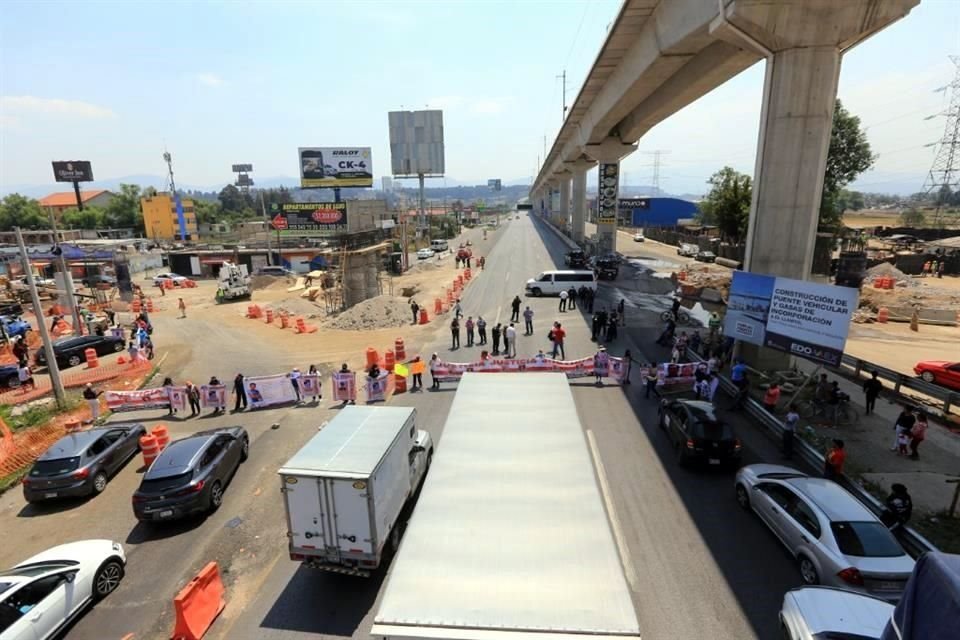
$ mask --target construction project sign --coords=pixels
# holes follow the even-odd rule
[[[271,205],[271,210],[273,214],[272,225],[282,236],[301,237],[318,237],[339,235],[347,232],[347,202],[319,202],[301,203],[291,202]]]
[[[371,147],[350,148],[310,147],[298,149],[301,180],[301,188],[371,187],[373,183]]]

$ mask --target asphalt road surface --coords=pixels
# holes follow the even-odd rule
[[[220,511],[205,519],[167,527],[145,528],[134,520],[129,499],[140,480],[139,457],[120,471],[100,497],[44,507],[27,506],[16,489],[0,497],[0,529],[9,543],[0,547],[0,562],[11,565],[38,551],[71,539],[106,537],[125,543],[129,572],[118,590],[77,621],[64,637],[82,640],[167,638],[173,626],[172,597],[207,561],[218,560],[227,589],[227,607],[206,637],[236,640],[290,640],[323,636],[367,639],[388,565],[368,580],[306,570],[287,558],[285,521],[276,471],[336,410],[324,400],[319,404],[188,420],[165,419],[174,437],[202,429],[241,424],[251,433],[251,454],[228,488]],[[679,469],[657,423],[656,403],[642,398],[642,385],[594,387],[589,381],[570,384],[593,456],[645,639],[770,638],[777,635],[777,614],[784,591],[800,584],[793,561],[759,521],[736,508],[731,473]],[[463,293],[464,315],[482,316],[492,325],[509,322],[511,298],[523,294],[524,282],[547,268],[562,268],[565,246],[549,229],[525,216],[507,223],[487,258],[486,267]],[[266,372],[289,369],[297,355],[266,352],[238,335],[207,325],[199,314],[187,324],[175,321],[172,313],[153,318],[159,336],[173,334],[191,347],[174,349],[165,369],[203,383],[214,365],[222,371]],[[607,348],[616,356],[628,347],[639,360],[663,356],[649,348],[658,329],[657,311],[667,307],[662,284],[639,269],[625,268],[616,283],[604,283],[599,304],[614,305],[622,296],[627,300],[628,328]],[[529,356],[549,347],[545,335],[556,318],[568,329],[567,358],[585,357],[596,351],[582,310],[558,313],[556,298],[523,298],[535,312],[533,336],[519,338],[518,355]],[[419,426],[429,430],[443,456],[442,428],[457,386],[447,382],[440,391],[398,395],[390,403],[417,407]],[[450,334],[443,321],[424,353],[435,351],[451,362],[478,359],[480,347],[467,348],[464,330],[461,349],[450,352]],[[777,457],[774,445],[760,432],[738,424],[748,463]],[[126,416],[157,422],[158,411]]]

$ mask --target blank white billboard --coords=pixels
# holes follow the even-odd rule
[[[442,175],[445,171],[443,120],[442,110],[426,110],[422,111],[400,111],[388,112],[392,171],[393,176]]]

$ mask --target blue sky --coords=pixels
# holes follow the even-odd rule
[[[17,185],[51,183],[51,159],[90,159],[98,178],[165,173],[161,155],[165,145],[173,153],[178,182],[209,186],[228,182],[232,162],[253,162],[254,178],[297,175],[297,146],[372,146],[375,176],[389,168],[387,111],[396,109],[443,108],[448,176],[472,184],[495,176],[509,181],[533,174],[545,134],[549,145],[561,122],[561,71],[568,71],[568,102],[573,100],[618,9],[620,0],[476,2],[162,2],[7,2],[0,17],[0,194]],[[954,69],[946,56],[960,52],[960,0],[925,0],[911,15],[846,54],[839,95],[862,118],[879,158],[877,168],[859,180],[865,190],[883,191],[922,181],[934,151],[922,146],[941,137],[943,119],[922,120],[946,107],[946,95],[931,91],[951,81]],[[640,143],[640,151],[664,150],[661,187],[674,193],[701,192],[707,176],[725,163],[752,172],[763,72],[759,64],[655,128]],[[649,183],[651,156],[636,152],[622,163],[630,184]]]

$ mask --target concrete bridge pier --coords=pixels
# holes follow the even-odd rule
[[[626,144],[616,137],[608,137],[598,144],[587,144],[585,150],[586,154],[598,162],[598,191],[597,234],[597,249],[599,256],[616,251],[617,210],[619,197],[619,166],[622,159],[636,150],[637,144]],[[605,201],[612,202],[611,206],[603,207]]]
[[[559,203],[558,212],[559,220],[562,226],[569,228],[571,223],[570,218],[570,197],[571,175],[570,171],[563,171],[556,174],[559,181]]]
[[[572,239],[579,244],[583,244],[585,237],[586,205],[586,179],[587,173],[596,163],[581,159],[570,164],[572,171],[572,208],[571,231]]]

